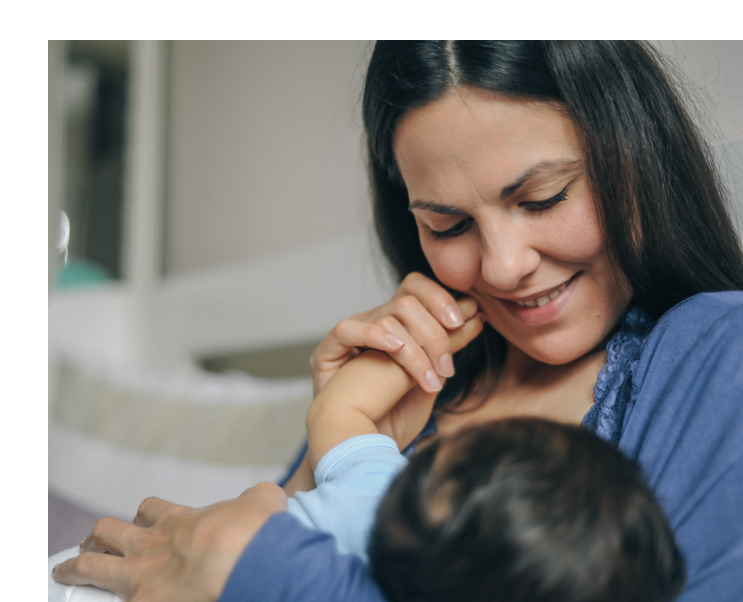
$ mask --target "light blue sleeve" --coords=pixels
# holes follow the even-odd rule
[[[342,554],[354,554],[360,557],[364,562],[368,562],[366,548],[378,505],[392,480],[406,466],[407,461],[400,453],[394,440],[384,435],[375,434],[358,436],[343,442],[325,454],[317,466],[315,472],[316,489],[309,492],[298,492],[288,500],[288,512],[306,526],[332,534],[337,542],[338,551]]]

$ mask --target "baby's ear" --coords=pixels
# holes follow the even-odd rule
[[[474,316],[466,320],[462,326],[455,330],[449,332],[450,349],[452,353],[459,351],[472,341],[482,330],[485,320],[485,315],[481,312],[477,312]]]

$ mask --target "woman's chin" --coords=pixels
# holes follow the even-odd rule
[[[540,341],[534,344],[515,343],[509,340],[509,353],[515,352],[525,356],[538,363],[555,366],[570,364],[575,361],[592,354],[596,350],[604,351],[601,345],[602,339],[597,339],[595,343],[591,341],[581,341],[585,344],[577,345],[574,338],[566,342],[551,341]]]

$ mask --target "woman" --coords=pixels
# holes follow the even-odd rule
[[[584,424],[640,462],[671,521],[689,566],[689,584],[682,600],[735,600],[743,589],[743,521],[735,507],[743,489],[743,366],[743,293],[696,294],[743,289],[743,256],[698,133],[649,46],[631,42],[385,42],[376,45],[367,76],[364,108],[377,229],[385,252],[402,283],[392,302],[339,324],[320,345],[312,359],[317,389],[362,346],[386,350],[421,384],[408,395],[437,395],[440,376],[449,377],[431,420],[411,448],[473,422],[525,414]],[[99,525],[85,545],[88,550],[115,549],[123,558],[88,555],[63,566],[60,578],[74,582],[93,582],[124,592],[129,599],[166,599],[187,573],[194,599],[303,599],[378,599],[372,581],[352,559],[339,557],[325,538],[302,530],[275,509],[248,510],[244,499],[195,512],[152,499],[143,504],[136,522],[150,530],[117,523]],[[488,322],[484,333],[453,360],[447,352],[445,331],[463,323],[455,300],[463,295],[474,297]],[[313,486],[305,462],[286,485],[289,492]],[[234,516],[251,525],[227,536],[219,521]],[[190,528],[202,535],[183,543]],[[280,574],[287,586],[270,587]],[[172,559],[189,558],[188,570]]]

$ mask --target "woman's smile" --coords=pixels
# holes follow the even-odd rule
[[[580,273],[557,287],[550,290],[525,297],[521,299],[498,299],[509,312],[518,320],[531,325],[547,324],[555,319],[559,313],[567,304],[572,293],[572,285],[579,279]]]
[[[569,363],[596,348],[612,330],[632,296],[609,260],[585,170],[582,150],[571,119],[554,104],[529,103],[489,92],[464,88],[408,113],[396,129],[395,156],[408,192],[411,211],[416,218],[422,250],[438,279],[446,285],[476,298],[489,323],[515,346],[534,359],[549,364]]]

